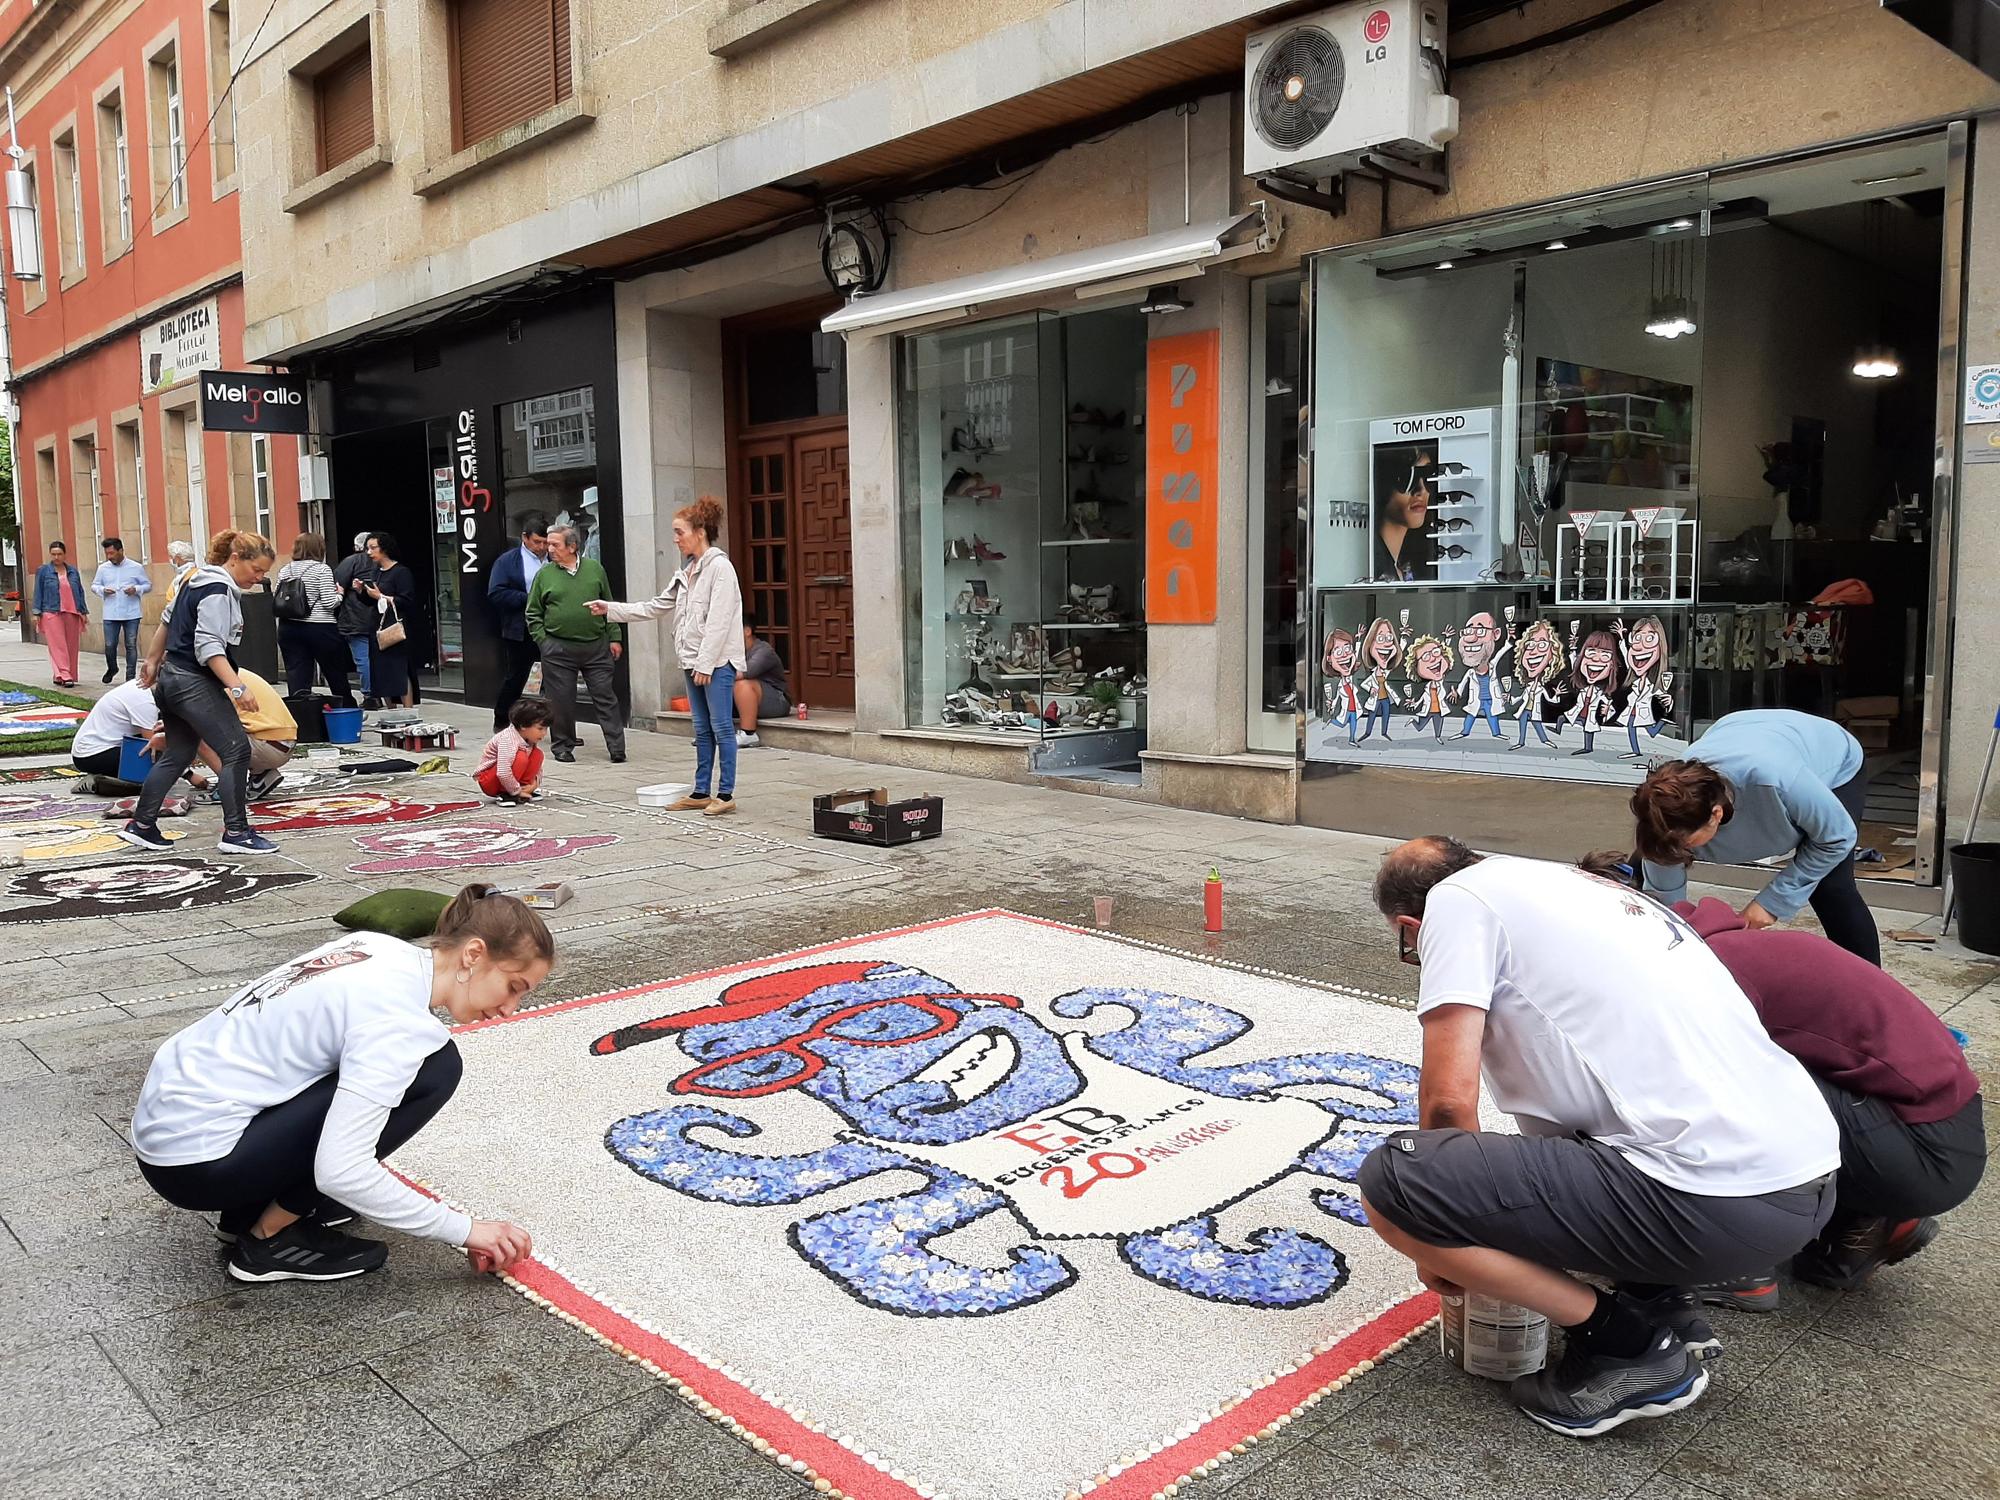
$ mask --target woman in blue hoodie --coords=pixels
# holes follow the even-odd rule
[[[1637,821],[1637,848],[1644,862],[1645,888],[1669,903],[1686,899],[1686,866],[1695,860],[1741,865],[1784,854],[1792,859],[1740,913],[1753,930],[1789,920],[1809,903],[1832,942],[1880,966],[1880,937],[1856,884],[1852,863],[1866,796],[1862,748],[1852,735],[1830,720],[1791,710],[1769,709],[1726,714],[1690,747],[1685,759],[1657,766],[1633,795],[1631,806]]]

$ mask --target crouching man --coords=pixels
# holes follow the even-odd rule
[[[1420,1130],[1395,1135],[1365,1160],[1359,1181],[1372,1225],[1442,1295],[1471,1291],[1538,1310],[1566,1331],[1560,1360],[1513,1383],[1512,1396],[1530,1418],[1564,1435],[1592,1438],[1634,1418],[1660,1416],[1692,1404],[1708,1384],[1699,1357],[1718,1349],[1692,1288],[1765,1269],[1810,1241],[1832,1214],[1840,1145],[1833,1119],[1806,1070],[1772,1042],[1730,974],[1680,917],[1633,893],[1568,866],[1514,858],[1483,858],[1453,839],[1431,836],[1403,844],[1387,856],[1374,890],[1407,962],[1420,964]],[[1482,1132],[1478,1113],[1482,1075],[1497,1107],[1513,1115],[1523,1135]],[[1568,1272],[1606,1279],[1616,1290],[1604,1293]]]

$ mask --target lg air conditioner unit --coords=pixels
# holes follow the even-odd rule
[[[1245,46],[1245,175],[1318,180],[1364,165],[1365,156],[1417,163],[1442,151],[1458,130],[1457,101],[1445,91],[1445,6],[1438,0],[1366,0],[1340,6],[1251,35]]]

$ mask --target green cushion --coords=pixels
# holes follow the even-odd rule
[[[334,922],[346,929],[379,932],[412,941],[433,934],[440,917],[452,898],[446,895],[419,889],[393,888],[373,894],[355,902],[333,916]]]

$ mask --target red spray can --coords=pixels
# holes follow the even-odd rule
[[[1204,902],[1205,930],[1209,932],[1221,932],[1223,924],[1223,881],[1218,869],[1212,867],[1204,884]]]

